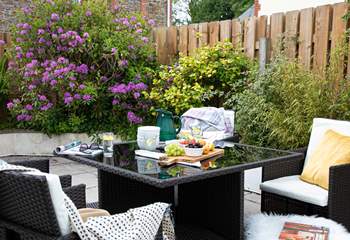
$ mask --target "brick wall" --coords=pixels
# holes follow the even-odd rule
[[[16,10],[17,9],[25,5],[25,0],[0,0],[0,32],[7,32],[10,25],[14,22],[15,22],[14,13]]]
[[[155,19],[158,26],[167,26],[167,0],[123,0],[119,3],[127,8],[127,10],[133,12],[138,12],[142,11],[142,15],[143,14],[153,19]],[[26,0],[0,0],[0,32],[4,32],[8,31],[9,26],[15,21],[14,14],[15,10],[25,5]],[[113,3],[118,2],[118,0],[109,0]]]
[[[123,6],[130,11],[135,12],[142,12],[142,14],[147,16],[150,18],[155,20],[158,26],[166,26],[167,24],[167,0],[124,0],[119,2],[119,4]],[[114,2],[118,2],[119,1],[115,0]]]

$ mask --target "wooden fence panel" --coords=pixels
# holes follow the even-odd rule
[[[282,13],[276,13],[271,16],[270,36],[271,40],[271,46],[272,56],[274,56],[279,50],[280,44],[282,40],[284,31],[284,14]]]
[[[333,51],[337,48],[339,44],[343,43],[345,37],[344,34],[347,28],[348,23],[344,20],[344,16],[348,11],[350,6],[346,3],[339,3],[334,5],[333,6],[333,18],[332,22],[331,49]]]
[[[226,41],[230,41],[231,39],[232,33],[231,35],[232,28],[231,26],[232,20],[225,20],[220,22],[220,41],[222,42]]]
[[[179,52],[186,56],[188,55],[188,27],[186,26],[180,26],[179,29],[179,41],[178,48]]]
[[[245,52],[250,58],[254,58],[255,57],[255,53],[256,35],[257,34],[256,27],[257,21],[255,17],[252,17],[245,21],[244,26],[244,48]]]
[[[266,16],[260,16],[257,21],[257,40],[258,40],[263,37],[267,37],[268,20],[268,17]]]
[[[233,45],[237,47],[242,44],[242,39],[243,35],[242,24],[239,20],[235,19],[233,20],[232,21],[232,41]]]
[[[188,53],[189,55],[193,55],[198,47],[198,24],[192,24],[188,26],[188,34],[189,38],[188,47]]]
[[[286,13],[285,30],[285,52],[287,57],[294,59],[297,55],[297,46],[298,38],[297,40],[299,28],[299,11],[292,11]]]
[[[209,40],[208,23],[200,23],[199,26],[199,30],[198,30],[200,34],[199,43],[199,47],[202,47],[208,45],[209,41]]]
[[[177,32],[177,27],[173,26],[172,26],[168,28],[167,33],[167,43],[166,43],[168,50],[167,63],[171,63],[173,59],[177,56],[177,36],[178,30]]]
[[[327,64],[329,41],[330,32],[331,14],[332,9],[330,5],[321,6],[316,8],[315,13],[315,23],[314,46],[314,51],[313,68],[315,72],[322,73],[322,72]]]
[[[345,47],[345,36],[344,34],[347,28],[347,21],[344,20],[344,15],[348,12],[349,8],[347,3],[341,3],[333,5],[333,12],[331,39],[331,50],[330,54],[332,58],[336,61],[337,67],[336,65],[338,79],[344,78],[343,77],[343,76],[345,68],[345,57],[343,54],[339,54],[340,49],[339,48]]]
[[[305,9],[300,12],[300,21],[299,42],[299,61],[307,68],[305,69],[309,69],[311,68],[312,58],[312,54],[314,27],[314,9],[312,8],[307,8],[309,9]]]
[[[165,27],[158,27],[155,32],[156,46],[156,50],[158,58],[157,58],[159,62],[166,63],[167,63],[168,59],[168,47],[166,46],[167,32],[167,28]]]
[[[209,25],[209,44],[210,46],[214,46],[215,44],[219,42],[219,37],[220,29],[219,22],[210,22]]]

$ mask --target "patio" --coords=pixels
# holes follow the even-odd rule
[[[72,175],[72,184],[75,185],[82,184],[86,184],[86,197],[88,203],[97,202],[98,200],[97,170],[95,168],[75,162],[69,160],[64,158],[56,157],[52,157],[50,164],[50,169],[51,173],[59,175]],[[245,199],[244,204],[244,208],[245,218],[256,213],[260,212],[260,195],[246,191],[244,195]]]
[[[169,10],[161,20],[161,13],[148,13],[147,1],[141,1],[140,10],[132,11],[118,1],[92,0],[32,0],[12,17],[15,21],[11,29],[0,30],[0,240],[230,240],[301,239],[350,240],[350,105],[350,62],[349,51],[350,1],[287,12],[275,13],[270,16],[253,16],[246,19],[213,19],[190,22],[186,25],[171,24],[171,7],[161,8]]]

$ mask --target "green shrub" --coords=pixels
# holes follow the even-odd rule
[[[4,54],[0,59],[0,129],[11,127],[12,125],[8,120],[7,118],[6,103],[8,100],[9,87],[9,83],[8,79],[6,75],[8,60],[7,58]]]
[[[8,61],[6,56],[2,56],[0,59],[0,101],[5,99],[7,97],[9,85],[8,78],[7,80],[6,74]]]
[[[199,49],[194,56],[181,56],[178,62],[172,66],[163,66],[156,79],[153,82],[153,87],[150,95],[150,99],[156,102],[158,106],[173,111],[178,114],[180,114],[192,107],[197,107],[206,105],[220,107],[225,103],[227,107],[233,108],[236,104],[235,96],[244,91],[249,84],[249,74],[254,64],[251,60],[242,53],[241,49],[235,49],[231,43],[220,43],[213,47],[204,47]]]
[[[148,91],[148,84],[153,80],[153,72],[157,67],[155,59],[153,45],[149,39],[154,21],[120,8],[110,9],[105,0],[86,0],[80,2],[73,0],[33,0],[31,4],[20,11],[17,15],[18,24],[12,28],[13,44],[9,55],[15,61],[11,63],[11,78],[16,81],[19,89],[19,97],[8,103],[8,107],[19,127],[37,129],[47,133],[82,132],[93,133],[97,131],[112,131],[124,137],[134,138],[136,126],[147,120],[150,103],[144,97],[144,91]]]
[[[265,72],[261,74],[256,74],[256,80],[252,88],[240,95],[239,99],[237,119],[239,131],[242,136],[242,141],[246,143],[279,148],[284,149],[290,149],[307,146],[308,142],[313,118],[320,117],[339,119],[350,119],[350,86],[346,83],[348,79],[339,78],[339,69],[343,69],[337,61],[333,61],[326,71],[324,77],[313,73],[307,70],[296,62],[279,56],[270,64]],[[337,57],[333,59],[341,59]]]

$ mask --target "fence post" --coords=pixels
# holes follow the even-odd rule
[[[261,37],[259,40],[259,72],[261,73],[265,71],[265,68],[268,61],[269,42],[266,37]]]

